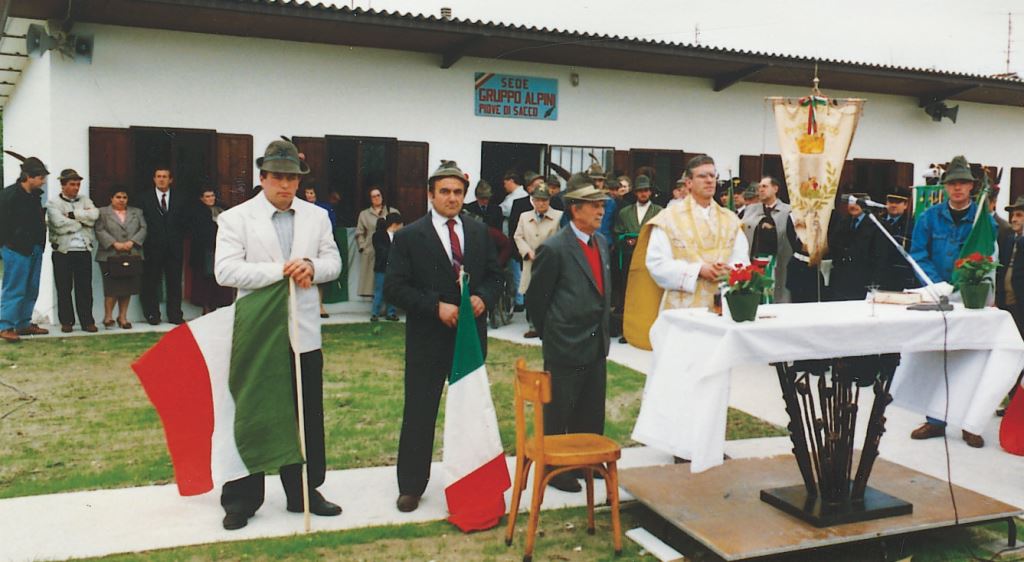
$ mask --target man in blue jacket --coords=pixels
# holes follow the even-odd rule
[[[972,176],[967,160],[962,156],[956,156],[950,163],[943,178],[947,201],[929,208],[921,215],[914,228],[910,253],[930,279],[936,283],[943,281],[951,284],[954,265],[971,230],[978,210],[971,193],[978,180]],[[943,436],[945,432],[945,421],[928,417],[926,422],[911,433],[912,439],[924,439]],[[971,447],[979,448],[984,446],[984,439],[979,435],[962,431],[963,440]],[[989,217],[991,228],[995,231],[996,223]]]

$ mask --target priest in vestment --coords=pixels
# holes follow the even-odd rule
[[[713,200],[717,176],[713,158],[700,154],[689,161],[686,168],[685,178],[690,188],[690,196],[659,214],[643,226],[630,267],[624,318],[624,335],[631,345],[650,350],[649,330],[661,310],[679,308],[712,308],[720,280],[736,264],[749,264],[747,241],[740,221],[734,213],[720,206]]]

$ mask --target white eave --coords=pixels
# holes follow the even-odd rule
[[[29,60],[27,56],[25,35],[30,24],[36,22],[27,19],[13,18],[7,18],[0,39],[0,109],[6,106],[11,97],[24,69],[27,65]]]

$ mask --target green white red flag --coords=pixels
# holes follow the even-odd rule
[[[443,465],[446,481],[445,491],[449,514],[448,520],[464,532],[488,529],[497,525],[505,511],[504,493],[511,485],[498,428],[497,420],[470,298],[468,276],[464,275],[452,370],[450,374],[445,410]]]
[[[293,393],[288,332],[288,284],[283,281],[242,297],[232,306],[221,309],[174,328],[134,363],[132,367],[161,418],[180,494],[185,496],[204,493],[223,483],[252,474],[302,462]]]

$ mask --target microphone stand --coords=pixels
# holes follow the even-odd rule
[[[953,310],[953,306],[949,302],[947,296],[939,296],[932,287],[933,282],[914,259],[908,254],[901,244],[897,242],[884,226],[880,222],[872,212],[865,211],[869,218],[883,234],[893,245],[899,253],[912,268],[920,280],[925,283],[925,288],[936,302],[934,303],[921,303],[907,306],[907,310],[924,311],[949,311]],[[861,200],[856,202],[860,204]]]

